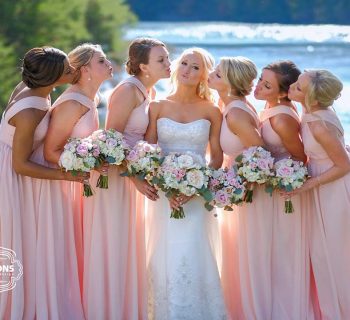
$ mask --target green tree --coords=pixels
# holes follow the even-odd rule
[[[125,44],[122,40],[123,26],[137,20],[123,0],[39,0],[0,0],[0,63],[1,71],[0,78],[1,82],[0,91],[0,114],[1,114],[13,87],[20,79],[19,68],[20,60],[27,51],[33,47],[47,45],[56,47],[68,52],[80,43],[88,41],[101,44],[108,55],[117,59],[120,53],[124,53]]]
[[[4,39],[0,36],[0,85],[0,116],[5,108],[10,94],[14,87],[20,80],[17,65],[19,65],[19,61],[17,61],[14,48],[5,44]]]
[[[122,55],[125,48],[125,44],[121,40],[124,26],[132,24],[136,21],[136,16],[131,13],[128,5],[125,4],[123,0],[88,0],[85,15],[85,24],[90,35],[90,41],[101,44],[106,53],[115,60],[119,60],[120,56]]]

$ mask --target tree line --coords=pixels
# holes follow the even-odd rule
[[[107,55],[116,61],[125,56],[126,43],[122,42],[122,31],[125,26],[136,22],[136,17],[123,0],[62,0],[58,1],[50,0],[1,0],[0,9],[0,116],[6,105],[10,94],[15,84],[20,81],[20,72],[21,58],[31,47],[48,45],[56,47],[67,52],[83,42],[100,43]]]
[[[175,1],[153,0],[129,0],[128,2],[133,10],[141,20],[148,21],[225,21],[255,23],[273,23],[296,24],[350,24],[349,14],[350,10],[350,0],[344,0],[255,0],[179,0]]]

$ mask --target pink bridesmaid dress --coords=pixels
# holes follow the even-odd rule
[[[308,201],[308,226],[307,233],[309,237],[310,245],[311,261],[322,320],[341,320],[350,319],[350,278],[349,274],[350,264],[350,173],[338,179],[315,188],[304,196]],[[310,176],[318,176],[330,169],[334,164],[323,148],[314,138],[309,128],[309,123],[315,121],[323,121],[336,127],[339,131],[339,139],[344,146],[344,130],[335,112],[330,108],[325,110],[321,110],[308,114],[304,114],[302,118],[302,136],[306,153],[309,158],[308,168]]]
[[[96,188],[94,196],[86,199],[84,203],[84,292],[83,299],[85,314],[88,320],[109,319],[113,320],[126,319],[146,319],[146,295],[147,287],[145,281],[144,205],[144,196],[138,192],[129,178],[121,177],[119,169],[111,167],[108,174],[109,180],[109,189],[102,189]],[[139,141],[143,139],[148,125],[148,111],[149,99],[147,90],[137,78],[131,77],[119,83],[118,87],[126,83],[136,86],[146,99],[137,107],[131,113],[123,133],[127,143],[132,147]],[[99,173],[94,172],[91,178],[92,186],[96,185]]]
[[[273,217],[272,210],[272,202],[269,196],[265,192],[263,187],[258,186],[254,188],[253,202],[234,207],[234,212],[223,211],[219,216],[222,250],[222,266],[221,275],[226,304],[229,311],[229,319],[248,319],[271,319],[272,294],[271,289],[272,221]],[[224,111],[220,139],[221,146],[225,156],[225,166],[230,166],[235,163],[235,159],[245,148],[238,136],[233,133],[227,126],[226,115],[233,108],[238,108],[250,114],[259,129],[260,123],[258,115],[242,101],[234,101],[227,105]]]
[[[73,211],[73,221],[74,235],[76,250],[80,288],[82,295],[84,257],[83,244],[83,195],[83,184],[77,182],[61,181],[60,184],[64,194]],[[71,138],[86,138],[99,128],[99,122],[97,106],[98,100],[94,101],[82,94],[74,92],[64,92],[55,102],[52,107],[52,110],[64,102],[71,100],[77,101],[89,110],[78,120],[71,133]]]
[[[2,120],[0,126],[0,202],[1,206],[0,213],[0,246],[6,248],[13,250],[16,254],[16,258],[20,261],[23,266],[23,276],[16,283],[15,288],[10,291],[5,291],[0,293],[0,319],[34,319],[36,310],[36,267],[35,263],[37,254],[36,245],[37,226],[36,225],[37,215],[35,209],[31,179],[17,174],[12,167],[12,146],[14,133],[16,128],[12,126],[8,123],[11,118],[24,109],[31,108],[47,111],[50,106],[50,101],[44,98],[36,97],[26,97],[14,103],[12,107],[5,113],[3,113]],[[37,147],[44,139],[47,129],[48,114],[46,114],[35,130],[33,141],[33,149]]]
[[[274,192],[270,200],[273,205],[272,238],[271,266],[272,308],[271,319],[282,319],[291,320],[308,319],[313,318],[309,297],[310,275],[310,260],[308,252],[306,228],[305,206],[302,205],[300,196],[296,196],[292,197],[294,212],[291,214],[284,214],[284,199],[280,196],[278,192]],[[291,108],[287,106],[280,105],[275,107],[263,110],[260,115],[260,119],[262,123],[261,133],[267,149],[271,152],[276,161],[281,159],[290,157],[289,153],[283,145],[281,139],[273,129],[270,123],[270,119],[276,115],[281,114],[285,114],[300,122],[298,114]]]

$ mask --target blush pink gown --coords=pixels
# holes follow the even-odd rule
[[[24,109],[31,108],[47,111],[50,106],[49,100],[38,97],[27,97],[18,101],[4,114],[0,126],[0,202],[1,206],[0,213],[0,246],[13,250],[16,254],[16,258],[22,263],[24,275],[16,283],[16,287],[10,291],[5,291],[0,293],[0,319],[34,319],[36,310],[36,267],[35,263],[37,250],[36,249],[36,215],[33,194],[33,187],[30,179],[20,175],[16,174],[12,166],[12,146],[14,133],[16,128],[7,123],[12,117]],[[35,130],[33,141],[33,149],[39,145],[44,139],[47,129],[48,114],[46,114]]]
[[[145,260],[144,225],[144,196],[138,192],[129,178],[121,177],[119,169],[111,167],[108,174],[109,180],[109,185],[108,189],[95,188],[95,196],[85,199],[84,206],[84,298],[84,308],[87,319],[96,320],[112,319],[119,320],[146,319],[146,305]],[[148,113],[149,97],[146,89],[136,77],[130,77],[119,84],[118,87],[126,83],[136,86],[144,96],[144,102],[133,110],[123,133],[126,141],[132,148],[138,141],[143,139],[148,125]],[[96,185],[99,173],[94,172],[91,178],[92,186]]]
[[[273,212],[271,199],[265,191],[263,187],[258,186],[254,188],[253,202],[234,207],[234,212],[221,211],[219,215],[222,250],[222,259],[221,278],[230,319],[271,319],[272,294],[271,287],[272,226]],[[225,161],[224,165],[230,167],[235,163],[235,159],[245,148],[238,136],[229,129],[226,120],[226,114],[233,108],[238,108],[248,113],[254,120],[259,129],[260,123],[258,115],[242,101],[234,101],[227,105],[224,111],[220,139],[220,143],[225,155]]]
[[[272,237],[271,268],[271,278],[272,302],[271,319],[284,319],[289,320],[308,319],[313,318],[312,309],[310,306],[310,293],[309,289],[310,285],[310,261],[307,240],[306,228],[305,205],[302,204],[300,196],[296,196],[292,197],[294,212],[291,214],[284,214],[284,199],[280,196],[278,192],[274,192],[271,198],[273,206]],[[291,156],[283,145],[281,139],[273,129],[270,123],[270,119],[279,114],[285,114],[301,122],[298,115],[291,107],[281,105],[275,107],[263,110],[260,115],[260,119],[262,123],[262,128],[261,133],[267,148],[272,154],[276,161]]]
[[[78,266],[79,280],[81,293],[82,295],[84,257],[83,236],[83,205],[84,197],[82,196],[83,192],[83,184],[77,182],[61,181],[60,184],[62,190],[65,195],[73,211],[73,223],[76,252]],[[64,92],[55,102],[52,108],[56,108],[64,102],[71,100],[76,101],[88,109],[88,110],[78,121],[75,125],[71,133],[71,138],[86,138],[99,128],[99,122],[97,106],[98,101],[93,101],[84,95],[74,92]],[[94,188],[93,184],[91,188]]]
[[[327,320],[342,319],[340,320],[350,319],[350,278],[349,274],[350,264],[350,173],[338,179],[315,188],[304,196],[308,201],[308,234],[310,243],[311,263],[315,281],[321,315],[320,319]],[[309,158],[308,168],[310,176],[318,176],[328,170],[334,165],[324,149],[314,138],[309,128],[309,122],[320,121],[334,125],[339,131],[339,139],[344,146],[344,130],[335,112],[330,108],[325,110],[321,110],[308,114],[304,114],[302,118],[302,136],[306,153]]]

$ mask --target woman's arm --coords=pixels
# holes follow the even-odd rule
[[[345,175],[350,172],[350,162],[349,155],[343,145],[338,136],[338,129],[331,125],[327,125],[321,121],[316,121],[308,124],[312,133],[317,142],[322,146],[325,151],[334,164],[331,168],[318,176],[313,177],[305,182],[301,188],[296,190],[299,193],[317,186],[321,185],[337,180]]]
[[[263,146],[264,142],[253,119],[251,115],[244,111],[239,109],[231,109],[226,116],[226,120],[228,127],[234,134],[238,136],[242,143],[246,148],[253,146]]]
[[[121,133],[123,133],[131,113],[136,106],[141,103],[137,97],[137,93],[136,90],[138,90],[135,86],[126,83],[117,88],[112,94],[109,100],[108,107],[107,105],[108,110],[105,127],[108,129],[112,128],[116,130]]]
[[[90,176],[86,173],[74,177],[68,172],[64,172],[58,169],[47,168],[47,167],[37,164],[29,160],[32,153],[34,132],[42,119],[42,115],[39,115],[36,110],[30,109],[25,109],[14,116],[12,119],[16,127],[13,142],[12,155],[13,167],[16,173],[19,174],[35,178],[55,180],[69,180],[82,182]]]
[[[209,140],[210,160],[209,166],[215,169],[217,169],[221,167],[223,160],[223,152],[220,145],[220,135],[222,120],[222,116],[220,111],[218,107],[211,107],[210,114],[211,127],[210,132]]]
[[[158,139],[157,134],[157,121],[159,117],[161,105],[161,102],[151,102],[149,106],[149,124],[147,130],[145,134],[145,140],[149,142],[154,144],[157,143]]]
[[[67,142],[68,138],[70,138],[72,132],[75,125],[79,120],[89,109],[78,102],[73,100],[69,100],[64,102],[52,110],[50,122],[44,146],[44,155],[46,160],[53,163],[57,164]]]
[[[300,124],[293,118],[289,116],[284,114],[280,114],[270,119],[270,122],[273,129],[279,136],[281,138],[283,145],[291,155],[293,159],[301,161],[305,163],[307,158],[304,152],[304,147],[299,133],[300,129]]]

